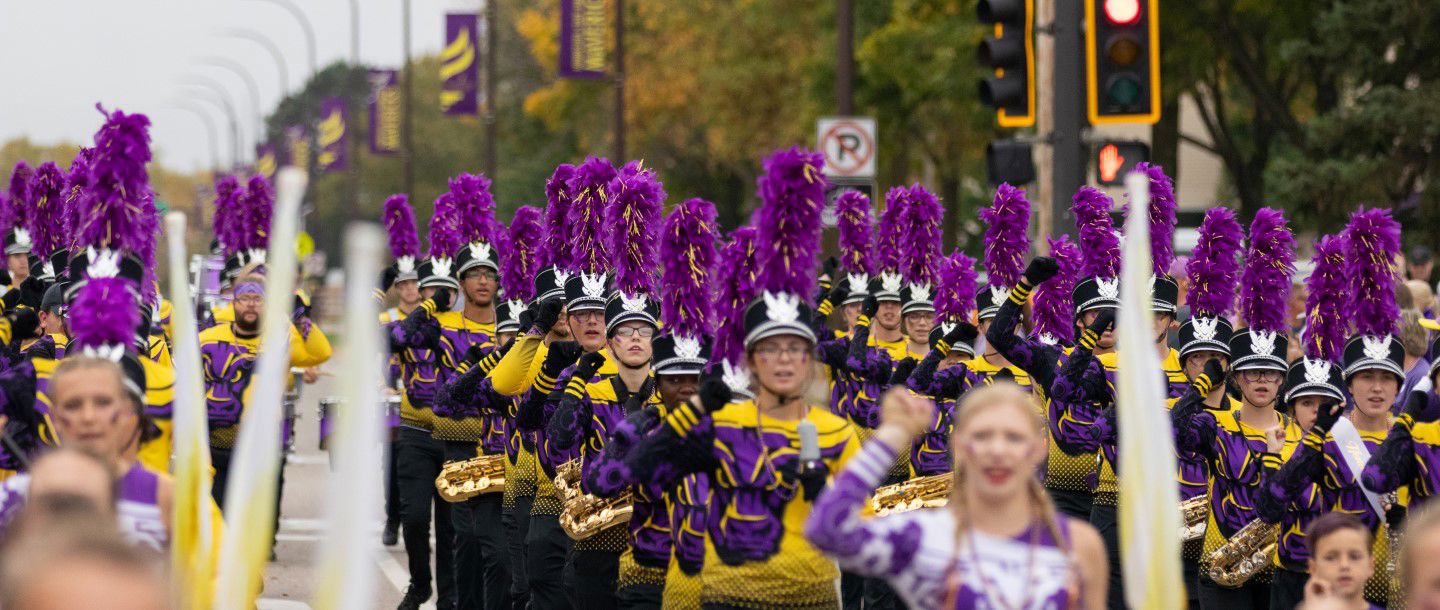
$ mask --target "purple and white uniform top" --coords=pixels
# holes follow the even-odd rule
[[[137,462],[120,478],[116,509],[120,533],[131,543],[164,552],[169,547],[168,528],[158,502],[158,485],[160,476]],[[28,497],[29,474],[18,474],[0,483],[0,533],[8,528],[19,514]]]
[[[871,439],[817,500],[804,530],[811,543],[835,559],[843,570],[866,576],[884,578],[912,609],[958,608],[1028,610],[1057,610],[1077,606],[1079,574],[1068,548],[1070,525],[1066,517],[1057,514],[1059,541],[1043,523],[1036,523],[1015,537],[999,537],[973,531],[957,544],[956,515],[947,508],[924,509],[863,519],[860,513],[870,494],[883,479],[899,452],[877,439]]]

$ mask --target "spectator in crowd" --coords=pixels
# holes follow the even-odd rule
[[[1433,254],[1430,248],[1424,245],[1418,245],[1411,248],[1407,254],[1406,263],[1407,278],[1424,282],[1428,284],[1431,279],[1434,265]]]
[[[53,530],[69,516],[83,514],[98,517],[107,523],[116,523],[117,479],[113,469],[108,463],[92,454],[72,448],[60,448],[48,452],[34,462],[28,473],[8,479],[0,485],[0,533],[7,544],[31,534],[43,534]],[[30,507],[38,501],[40,506]]]
[[[1307,584],[1303,608],[1332,608],[1350,610],[1369,610],[1377,607],[1369,604],[1364,598],[1365,585],[1374,572],[1372,548],[1373,538],[1368,526],[1351,514],[1330,511],[1317,519],[1306,529],[1306,541],[1310,555],[1308,562],[1310,580]]]
[[[28,536],[8,548],[0,575],[0,606],[8,610],[154,610],[168,608],[167,591],[158,556],[137,547],[124,540],[113,525],[114,521],[82,517],[46,529],[45,535]]]
[[[1398,571],[1400,586],[1406,606],[1410,608],[1429,608],[1440,607],[1440,506],[1430,504],[1408,515],[1405,524],[1405,533]]]
[[[1430,371],[1430,362],[1426,357],[1429,346],[1429,333],[1420,323],[1421,315],[1414,310],[1402,310],[1398,335],[1404,351],[1404,363],[1405,377],[1400,391],[1397,395],[1393,411],[1398,415],[1405,401],[1420,382],[1427,379]]]
[[[1434,292],[1429,284],[1421,280],[1410,280],[1405,283],[1406,288],[1411,292],[1413,303],[1413,308],[1421,313],[1423,317],[1434,319],[1436,304],[1436,298]]]

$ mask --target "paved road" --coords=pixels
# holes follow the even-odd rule
[[[329,395],[341,380],[334,377],[323,377],[316,385],[304,388],[300,408],[301,419],[297,426],[296,452],[289,460],[282,504],[280,531],[277,536],[276,561],[270,564],[265,574],[265,586],[259,606],[260,610],[296,610],[310,608],[315,578],[314,562],[318,559],[325,522],[325,498],[328,481],[328,456],[318,449],[318,401]],[[372,608],[390,610],[399,604],[408,579],[403,548],[399,545],[387,548],[381,546],[381,524],[376,522],[372,538],[376,554],[371,576],[376,584],[376,598]],[[433,601],[424,608],[433,608]],[[380,498],[369,500],[379,503]]]

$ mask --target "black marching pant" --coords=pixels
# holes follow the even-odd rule
[[[1308,573],[1298,572],[1276,567],[1273,574],[1269,602],[1270,610],[1291,610],[1299,605],[1303,601],[1304,595],[1304,588],[1309,578]]]
[[[1125,610],[1124,596],[1118,536],[1117,506],[1095,502],[1092,507],[1090,522],[1098,531],[1105,545],[1109,568],[1109,587],[1107,595],[1107,609],[1112,610]]]
[[[661,610],[663,598],[663,585],[649,584],[631,584],[618,592],[618,600],[619,608],[626,610]]]
[[[215,473],[212,483],[212,496],[217,506],[223,511],[225,507],[225,500],[231,466],[231,460],[234,449],[210,447],[211,463]],[[285,477],[285,470],[288,460],[282,449],[277,475],[277,482],[275,502],[275,508],[272,526],[271,546],[273,551],[275,543],[275,538],[279,530],[279,520]]]
[[[1065,490],[1046,488],[1058,511],[1067,516],[1080,520],[1089,521],[1093,510],[1093,494],[1088,491],[1081,491]]]
[[[530,515],[534,500],[534,496],[515,496],[511,509],[505,510],[502,518],[505,528],[511,577],[510,598],[512,610],[524,610],[528,605],[530,595],[525,563],[526,559],[526,535],[529,529]]]
[[[509,606],[510,573],[505,551],[506,545],[501,506],[503,495],[499,493],[480,494],[466,501],[451,504],[452,523],[455,535],[454,550],[455,581],[457,585],[457,609],[462,610],[507,610]],[[446,462],[473,459],[476,455],[476,444],[472,441],[444,441]]]
[[[452,607],[456,602],[456,586],[452,564],[454,532],[452,526],[450,505],[440,498],[434,483],[442,467],[444,459],[443,443],[432,438],[427,431],[402,426],[396,442],[401,519],[411,581],[409,586],[431,591],[431,579],[429,535],[433,509],[436,545],[434,577],[439,594],[439,607]]]
[[[1230,588],[1220,587],[1203,574],[1199,576],[1199,595],[1201,608],[1205,610],[1268,610],[1271,592],[1268,585],[1253,582],[1247,583],[1238,588]]]
[[[618,584],[619,552],[595,550],[571,550],[571,560],[565,564],[564,582],[571,595],[571,603],[575,608],[583,610],[613,610],[619,607],[616,591]]]
[[[567,610],[572,607],[563,582],[566,560],[574,543],[560,526],[556,515],[532,515],[526,538],[526,574],[528,581],[532,608],[539,610]]]
[[[400,522],[400,505],[398,480],[397,454],[395,442],[392,440],[385,443],[385,492],[385,514],[387,526],[397,526]]]

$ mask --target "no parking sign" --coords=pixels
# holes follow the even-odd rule
[[[817,122],[817,146],[824,156],[826,175],[833,178],[873,178],[875,174],[876,136],[876,123],[874,117],[822,117]]]

